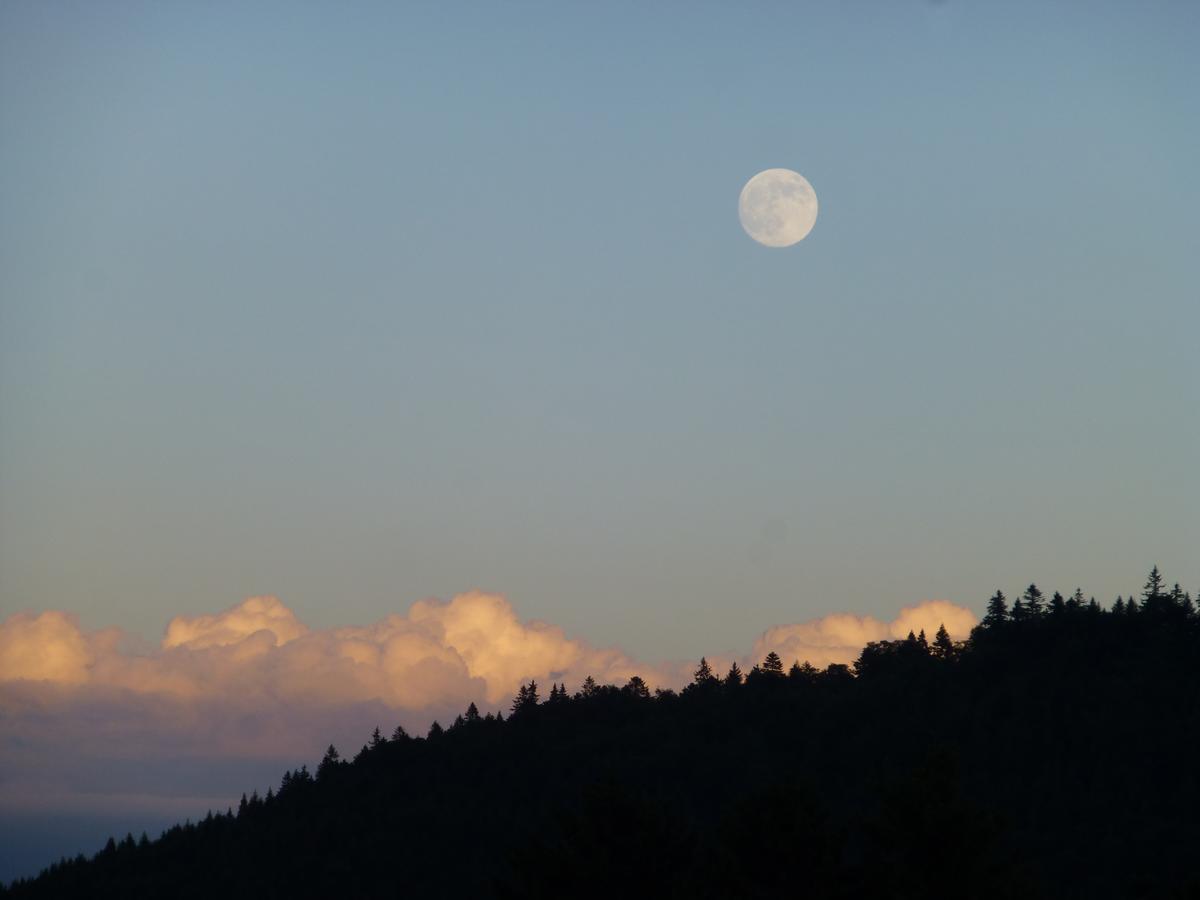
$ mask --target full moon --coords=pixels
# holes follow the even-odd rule
[[[761,244],[771,247],[788,247],[804,239],[814,226],[818,211],[817,197],[810,183],[797,172],[780,167],[759,172],[747,182],[740,193],[738,210],[741,225],[750,237]]]

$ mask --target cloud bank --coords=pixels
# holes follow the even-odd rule
[[[216,614],[171,619],[159,647],[145,648],[116,628],[85,633],[72,615],[58,611],[14,614],[0,624],[0,774],[0,806],[73,809],[142,797],[152,806],[173,790],[194,797],[236,795],[247,786],[230,760],[256,761],[257,771],[312,762],[331,740],[352,752],[376,724],[389,731],[397,722],[421,734],[434,718],[446,722],[473,701],[483,709],[504,709],[523,681],[564,682],[574,691],[588,674],[603,683],[621,683],[638,673],[652,686],[679,688],[689,679],[695,660],[645,664],[614,648],[597,648],[544,621],[522,621],[504,596],[470,591],[446,601],[424,600],[368,626],[311,630],[277,597],[254,597]],[[910,630],[932,633],[943,622],[953,637],[964,638],[977,620],[969,610],[940,599],[904,608],[892,622],[844,614],[769,628],[739,662],[745,669],[774,649],[786,662],[808,660],[818,667],[854,661],[866,641],[903,637]],[[717,655],[709,660],[727,666],[735,657]]]

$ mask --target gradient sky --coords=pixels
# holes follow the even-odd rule
[[[116,624],[155,639],[173,614],[213,612],[254,594],[276,594],[312,626],[372,621],[417,599],[479,588],[507,594],[518,613],[654,660],[748,646],[766,626],[846,610],[890,617],[901,605],[939,596],[980,609],[993,589],[1082,587],[1104,601],[1139,588],[1152,563],[1193,591],[1200,587],[1200,377],[1197,366],[1200,173],[1200,5],[1191,2],[614,3],[360,4],[5,3],[0,9],[0,614],[51,608],[77,612],[86,628]],[[738,227],[736,196],[751,174],[777,165],[803,172],[820,196],[820,219],[807,241],[784,251],[754,245]]]

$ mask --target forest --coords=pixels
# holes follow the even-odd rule
[[[283,773],[278,787],[158,835],[114,837],[91,858],[64,859],[35,877],[0,888],[1,898],[196,897],[611,898],[1200,898],[1200,619],[1191,596],[1153,569],[1141,594],[1103,606],[1081,592],[1045,594],[1033,584],[1011,601],[998,591],[967,641],[953,642],[945,631],[868,644],[854,664],[819,669],[770,654],[752,669],[716,672],[702,659],[686,689],[653,691],[637,676],[624,685],[523,685],[506,715],[481,715],[473,704],[445,728],[436,722],[425,736],[376,730],[359,751],[344,756],[331,746],[316,766]]]

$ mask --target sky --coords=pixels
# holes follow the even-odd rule
[[[168,622],[243,620],[246,597],[273,597],[302,630],[255,644],[245,629],[222,632],[262,654],[341,653],[357,627],[381,656],[396,634],[418,634],[456,675],[410,709],[382,688],[350,691],[347,731],[386,707],[417,719],[475,692],[506,690],[516,670],[481,676],[439,625],[463,597],[484,597],[512,634],[554,632],[540,672],[635,664],[667,683],[700,655],[749,659],[770,629],[872,616],[865,640],[931,599],[979,613],[993,590],[1082,590],[1104,602],[1139,590],[1152,564],[1193,592],[1200,589],[1199,281],[1200,7],[1191,2],[948,2],[359,4],[6,3],[0,6],[0,614],[9,647],[6,717],[11,763],[52,739],[17,714],[27,691],[75,691],[54,709],[112,709],[88,692],[186,686],[230,644],[170,645]],[[820,197],[820,218],[806,240],[785,250],[758,246],[739,227],[736,198],[752,174],[776,166],[802,172]],[[96,811],[80,801],[112,754],[74,778],[46,844]],[[141,693],[129,721],[151,729],[154,760],[167,758],[176,726]],[[194,794],[223,797],[252,770],[215,762],[248,750],[210,746],[205,769],[228,773]],[[141,782],[124,791],[141,816],[178,811]],[[17,795],[0,787],[0,829],[10,828]],[[251,754],[260,773],[280,760],[278,746]],[[42,640],[55,654],[15,655]],[[231,677],[263,678],[228,661]]]

